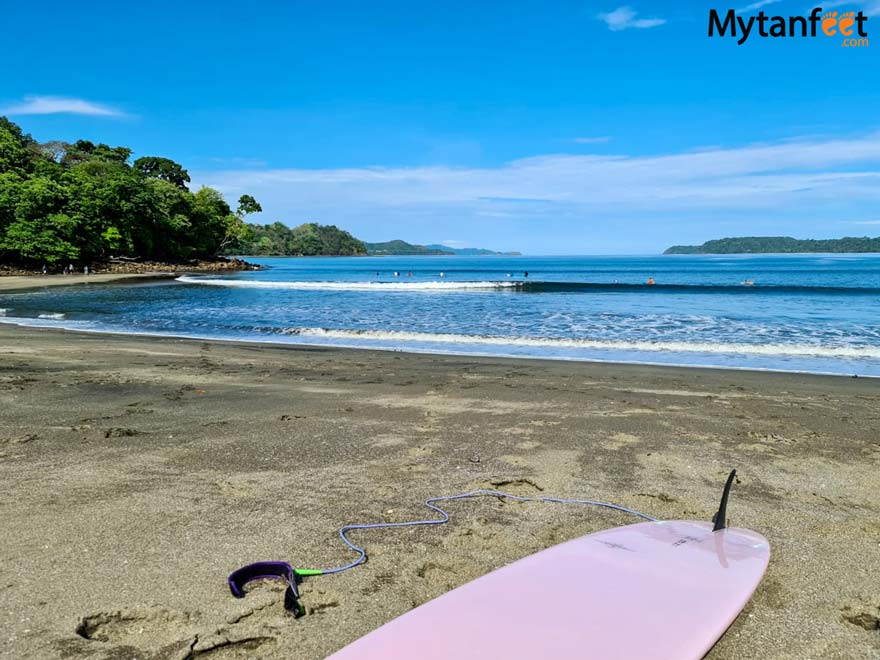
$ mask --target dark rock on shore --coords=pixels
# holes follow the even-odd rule
[[[162,272],[205,272],[259,270],[260,266],[235,258],[223,258],[214,260],[194,260],[183,262],[132,261],[106,262],[89,264],[90,272],[94,274],[132,274]],[[17,276],[36,275],[40,274],[40,270],[29,270],[0,264],[0,276]],[[50,268],[49,273],[60,273],[65,265],[57,265]],[[81,272],[85,264],[74,264],[76,271]]]

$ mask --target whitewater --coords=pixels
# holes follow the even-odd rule
[[[176,279],[126,285],[92,285],[0,294],[0,322],[91,331],[424,352],[576,360],[594,360],[880,376],[880,258],[876,255],[763,255],[757,256],[509,257],[262,258],[263,270],[221,275],[184,275]]]

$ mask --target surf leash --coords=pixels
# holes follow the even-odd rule
[[[659,522],[656,518],[632,509],[611,503],[591,500],[567,499],[548,497],[530,497],[515,495],[492,489],[480,489],[455,495],[433,497],[425,500],[424,506],[438,514],[439,518],[394,522],[359,524],[351,524],[341,527],[338,533],[344,544],[359,556],[351,562],[337,567],[322,569],[298,569],[283,561],[268,561],[252,563],[233,572],[227,579],[232,595],[238,598],[245,598],[245,586],[252,581],[263,579],[280,579],[287,582],[284,600],[284,608],[295,617],[305,614],[305,609],[299,601],[299,593],[297,587],[304,577],[337,574],[367,562],[367,554],[365,549],[357,545],[348,538],[349,531],[436,525],[446,524],[450,520],[449,513],[435,503],[487,496],[523,502],[535,502],[588,505],[606,508],[635,516],[651,522]]]

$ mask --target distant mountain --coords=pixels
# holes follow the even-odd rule
[[[480,248],[453,248],[439,244],[433,244],[424,246],[429,249],[441,250],[457,255],[466,256],[504,255],[511,256],[521,256],[521,253],[517,252],[501,252]]]
[[[452,248],[441,244],[421,245],[411,244],[401,240],[394,240],[380,243],[365,243],[368,255],[423,255],[446,256],[455,255],[468,256],[501,255],[520,256],[519,252],[509,252],[505,253],[479,248]]]
[[[372,255],[448,255],[455,254],[450,250],[446,249],[441,246],[424,246],[411,244],[401,240],[392,240],[392,241],[373,243],[365,243],[367,254]]]
[[[501,255],[520,256],[519,252],[509,252],[505,253],[479,248],[452,248],[441,244],[421,245],[411,244],[401,240],[394,240],[380,243],[365,243],[368,255],[417,255],[450,256],[454,255],[467,256]]]
[[[679,245],[668,248],[663,254],[749,254],[772,253],[880,253],[880,238],[856,237],[846,237],[838,239],[797,239],[789,237],[740,237],[711,240],[697,246]]]

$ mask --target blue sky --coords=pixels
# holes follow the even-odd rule
[[[708,8],[756,13],[749,3],[681,2],[333,2],[186,2],[170,7],[161,3],[35,2],[5,6],[4,65],[0,73],[0,110],[40,140],[83,138],[133,147],[135,154],[171,156],[190,170],[194,183],[216,186],[231,200],[247,191],[265,207],[257,221],[334,223],[369,241],[398,238],[546,254],[649,253],[674,245],[733,235],[792,235],[806,238],[880,234],[880,0],[823,3],[833,11],[864,10],[871,47],[843,48],[840,38],[736,40],[707,37]],[[813,6],[803,0],[763,0],[767,14],[806,14]]]

